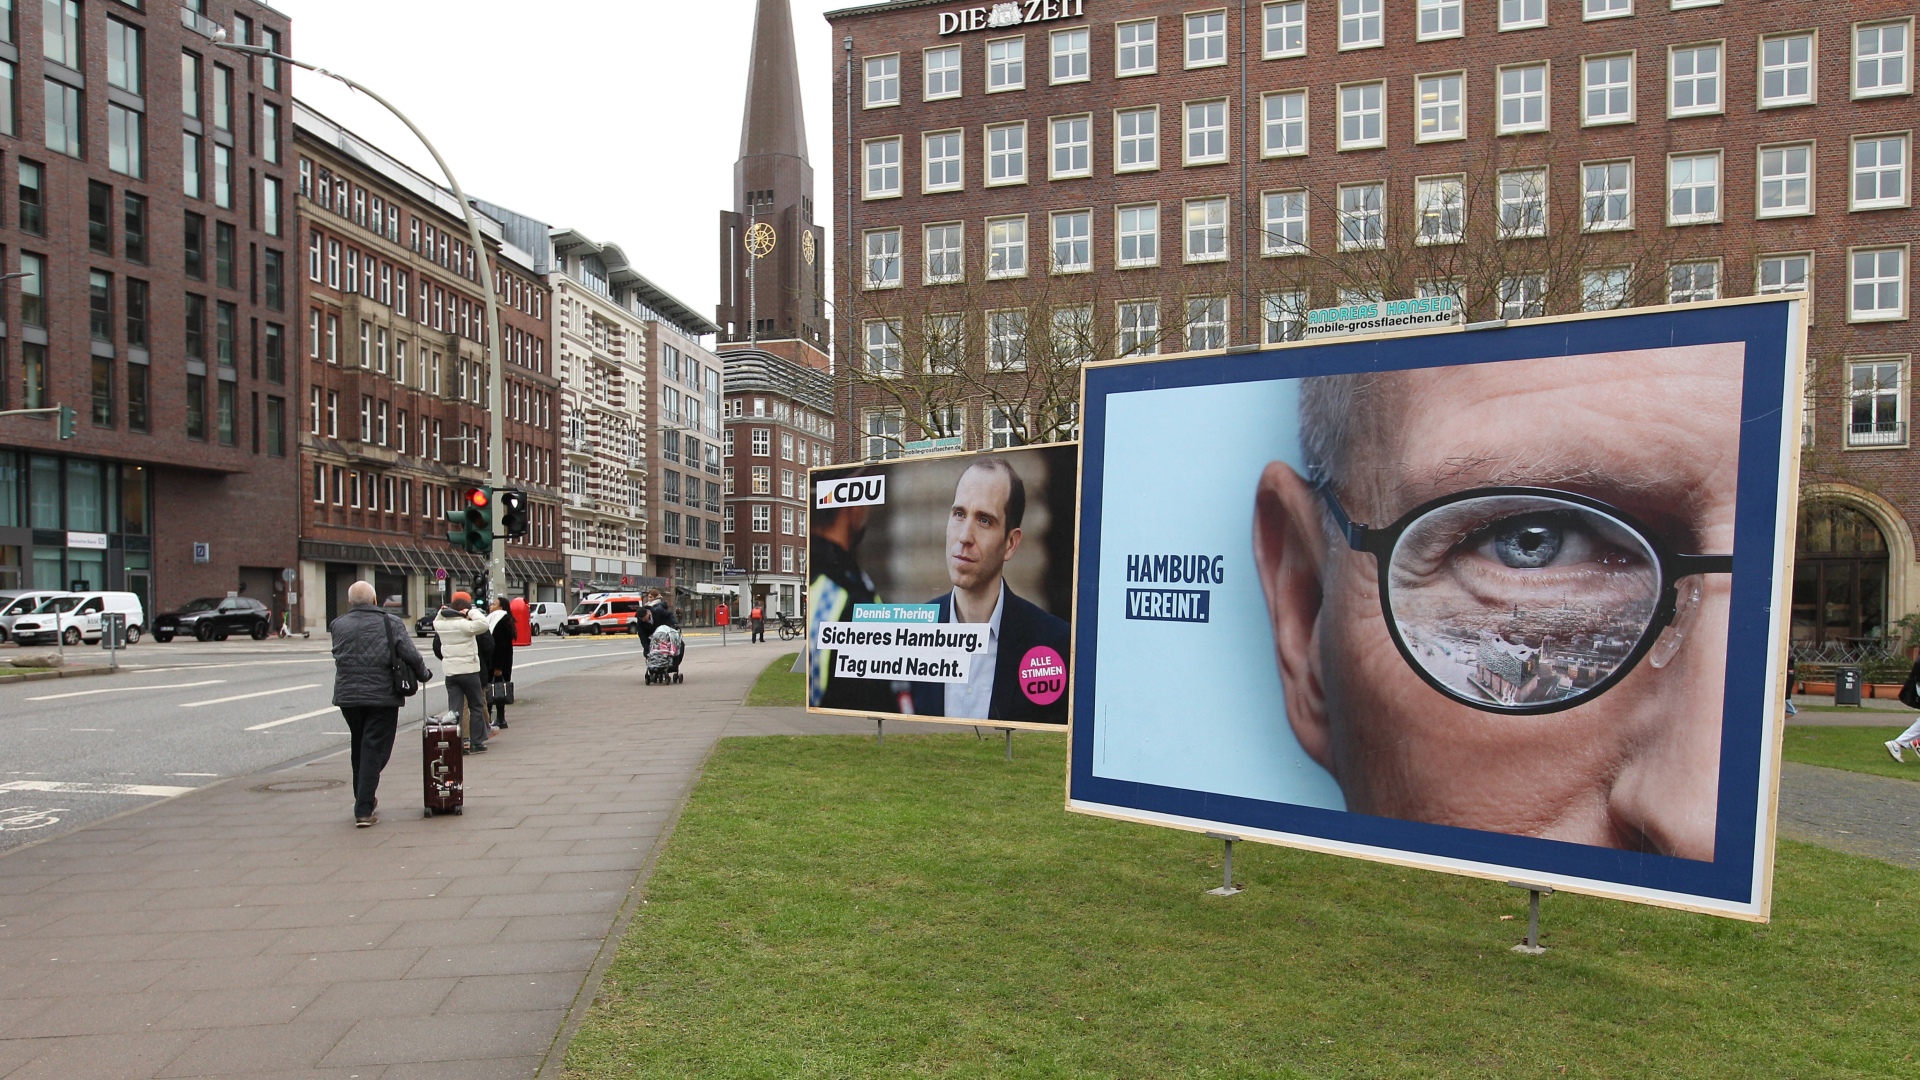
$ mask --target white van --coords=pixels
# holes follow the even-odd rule
[[[532,636],[561,633],[568,614],[564,604],[556,602],[528,602],[528,611],[529,631]]]
[[[13,637],[21,644],[52,644],[62,640],[68,645],[79,645],[82,641],[99,642],[103,613],[118,612],[126,616],[126,640],[129,645],[136,643],[145,629],[146,618],[141,602],[135,594],[128,592],[90,592],[57,596],[42,603],[35,611],[16,620],[12,629]]]
[[[0,590],[0,645],[10,641],[12,627],[19,617],[31,613],[45,601],[52,598],[67,595],[63,590]]]

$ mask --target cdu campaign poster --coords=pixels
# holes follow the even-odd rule
[[[1070,673],[1074,503],[1077,474],[1075,445],[1059,444],[978,453],[915,457],[813,469],[810,474],[808,625],[809,711],[1002,727],[1061,730],[1068,724],[1067,680]]]
[[[1769,913],[1804,348],[1801,300],[1761,298],[1294,345],[1249,354],[1152,357],[1096,364],[1086,369],[1069,810],[1763,921]],[[1194,434],[1168,446],[1170,417]]]

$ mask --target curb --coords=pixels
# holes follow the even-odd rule
[[[39,681],[64,678],[114,674],[114,669],[106,667],[78,667],[74,668],[49,669],[28,672],[0,673],[0,685],[12,683]]]

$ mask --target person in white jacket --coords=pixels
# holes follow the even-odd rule
[[[450,709],[458,714],[465,752],[478,753],[486,751],[487,721],[482,674],[486,658],[481,655],[482,635],[488,635],[488,624],[481,613],[473,609],[471,597],[465,590],[454,593],[447,607],[441,609],[433,624],[435,653],[445,661],[444,681],[447,688]]]

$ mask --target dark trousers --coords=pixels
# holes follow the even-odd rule
[[[481,676],[478,672],[458,675],[447,675],[442,678],[449,696],[449,709],[457,714],[463,738],[477,746],[486,743],[488,722]]]
[[[351,737],[351,764],[356,818],[371,816],[373,812],[380,775],[390,759],[396,736],[398,707],[341,706]]]
[[[763,619],[750,619],[751,636],[750,643],[764,641],[764,630],[765,624]]]

